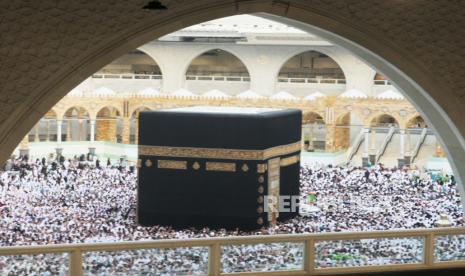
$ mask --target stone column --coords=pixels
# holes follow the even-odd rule
[[[400,129],[400,155],[398,159],[398,167],[401,167],[405,165],[405,129]]]
[[[138,119],[139,118],[135,119],[134,124],[134,143],[137,144],[138,144],[138,127],[139,129],[138,123]]]
[[[62,143],[62,120],[58,120],[56,121],[57,127],[57,143],[60,144]]]
[[[72,123],[71,119],[68,119],[67,122],[67,126],[66,141],[70,141],[72,140],[71,133],[71,121]]]
[[[370,163],[373,165],[376,163],[376,129],[372,127],[371,130],[371,132],[369,156]]]
[[[78,119],[77,137],[78,138],[75,140],[80,141],[84,140],[82,138],[82,119]]]
[[[92,142],[92,144],[95,140],[95,131],[96,121],[95,119],[91,119],[90,122],[90,142]]]
[[[367,167],[369,164],[369,138],[370,128],[366,127],[363,129],[364,135],[364,148],[362,156],[362,166]]]
[[[125,116],[122,120],[122,141],[120,141],[124,144],[130,144],[130,118],[126,117]]]
[[[50,140],[50,119],[47,119],[46,122],[46,141],[49,142]]]
[[[62,155],[62,149],[61,145],[62,141],[62,120],[58,120],[56,121],[57,129],[57,139],[56,156],[57,160],[59,160],[61,155]]]

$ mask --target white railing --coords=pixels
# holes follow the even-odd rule
[[[392,85],[390,81],[386,80],[374,80],[374,85]]]
[[[250,77],[248,76],[212,76],[192,75],[187,75],[186,80],[206,81],[221,81],[226,82],[224,81],[233,82],[250,82]]]
[[[91,78],[98,79],[130,79],[135,80],[162,80],[162,75],[141,74],[101,74],[97,73],[92,75]]]
[[[332,274],[415,270],[443,268],[465,267],[465,248],[452,247],[452,243],[461,240],[457,243],[465,247],[465,228],[439,228],[435,229],[422,229],[387,231],[306,234],[290,235],[250,236],[198,239],[142,241],[86,244],[72,244],[4,247],[0,248],[0,256],[10,256],[48,254],[68,254],[68,270],[70,275],[84,275],[85,253],[94,252],[105,252],[108,256],[110,252],[149,249],[171,249],[201,247],[208,248],[208,268],[203,275],[243,275],[243,272],[225,272],[223,258],[226,249],[231,246],[252,245],[268,246],[272,244],[289,243],[294,244],[303,250],[297,266],[291,270],[255,271],[246,272],[246,275],[325,275]],[[398,260],[394,253],[390,262],[370,263],[366,252],[358,247],[357,241],[364,241],[368,244],[392,240],[392,247],[382,246],[373,251],[373,257],[393,255],[391,249],[402,247],[398,241],[407,241],[406,248],[412,248],[412,242],[418,246],[411,259]],[[362,256],[354,256],[366,262],[361,265],[336,261],[332,267],[322,265],[327,258],[328,251],[331,247],[326,246],[332,242],[345,244],[345,249],[349,250],[351,245],[360,250]]]
[[[390,127],[388,133],[385,138],[381,146],[377,152],[376,155],[376,163],[379,162],[380,159],[384,153],[395,132],[395,128],[394,127]]]
[[[364,140],[365,135],[364,134],[364,129],[361,129],[360,133],[357,136],[355,140],[353,145],[348,149],[347,162],[348,164],[352,159],[353,157],[357,152],[358,151],[361,144]]]
[[[411,158],[410,163],[413,163],[415,158],[416,158],[420,150],[420,149],[424,142],[428,133],[428,129],[427,128],[423,128],[421,132],[421,134],[419,139],[415,146],[415,147],[411,155]]]
[[[314,78],[287,78],[279,77],[278,80],[279,83],[304,83],[323,84],[346,84],[346,80],[344,79],[334,79]]]

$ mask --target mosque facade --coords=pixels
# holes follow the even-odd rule
[[[332,157],[330,162],[363,164],[381,162],[392,166],[410,163],[425,165],[429,157],[444,157],[443,151],[421,115],[392,83],[348,51],[316,36],[276,22],[251,16],[243,15],[208,22],[190,27],[168,35],[146,44],[114,61],[97,72],[71,91],[44,116],[21,142],[15,153],[27,152],[32,156],[61,153],[67,156],[86,154],[88,150],[101,156],[125,157],[134,162],[138,134],[138,115],[140,111],[192,106],[222,106],[296,108],[303,111],[302,130],[302,145],[308,156],[325,154]]]

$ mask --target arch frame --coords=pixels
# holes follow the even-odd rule
[[[277,70],[278,71],[273,73],[275,76],[276,81],[278,81],[279,74],[286,63],[291,59],[301,54],[312,51],[327,55],[330,58],[337,64],[342,71],[344,75],[344,78],[347,79],[347,68],[345,68],[345,64],[344,63],[334,52],[327,48],[322,46],[307,46],[305,50],[300,49],[296,49],[290,53],[284,58],[284,63],[283,61]]]
[[[0,159],[5,160],[25,134],[46,111],[66,93],[94,72],[118,56],[147,42],[155,37],[159,37],[178,29],[208,20],[241,13],[259,13],[261,17],[273,18],[283,23],[306,30],[342,46],[362,59],[391,80],[399,91],[403,91],[405,96],[419,109],[422,116],[436,132],[450,162],[457,179],[463,184],[459,186],[462,196],[462,201],[465,202],[464,190],[465,180],[465,123],[461,119],[461,112],[465,105],[448,84],[436,77],[402,48],[365,27],[360,23],[349,21],[339,16],[314,7],[308,1],[240,0],[225,0],[210,2],[206,1],[189,3],[178,5],[170,16],[156,16],[129,27],[120,35],[88,52],[86,58],[76,61],[39,88],[39,90],[20,104],[16,110],[2,123],[0,131],[0,144],[4,150],[0,155]],[[443,99],[444,90],[450,91],[449,95],[453,99]],[[446,112],[445,108],[450,109],[450,114]]]
[[[92,111],[82,106],[76,105],[74,106],[72,106],[63,111],[63,112],[59,118],[61,118],[61,120],[65,119],[66,113],[70,110],[74,109],[78,111],[81,109],[85,110],[90,120],[92,117]]]
[[[244,60],[240,57],[241,55],[233,49],[230,49],[233,47],[225,47],[224,45],[220,47],[215,47],[211,45],[206,45],[206,47],[203,47],[197,51],[188,58],[189,62],[187,62],[185,67],[180,71],[184,71],[184,76],[187,76],[187,73],[193,61],[205,53],[215,50],[221,50],[226,52],[230,54],[236,58],[243,64],[246,69],[250,77],[250,72],[249,68]]]

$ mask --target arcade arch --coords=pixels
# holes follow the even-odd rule
[[[57,141],[57,114],[52,108],[44,115],[30,131],[28,135],[28,142],[34,142],[47,141],[45,142],[53,141]]]
[[[386,114],[380,114],[371,119],[370,124],[371,127],[379,128],[383,128],[392,127],[399,128],[399,124],[396,118],[395,119],[392,115]]]
[[[139,49],[135,49],[123,55],[116,59],[112,62],[101,68],[97,73],[102,74],[137,74],[156,75],[162,78],[162,71],[160,67],[156,61],[151,56],[147,54],[143,51]]]
[[[66,131],[64,135],[65,141],[85,141],[89,140],[90,130],[90,118],[88,110],[82,107],[77,106],[69,108],[64,114],[63,117],[63,123],[65,127]]]
[[[421,115],[418,115],[410,119],[407,123],[406,127],[409,128],[427,128],[428,126],[424,119],[423,119]]]
[[[313,50],[311,50],[293,56],[282,65],[278,74],[278,78],[296,78],[329,79],[345,79],[345,75],[342,69],[334,59],[324,53]]]
[[[96,121],[95,125],[96,129],[96,135],[95,140],[100,141],[107,141],[121,143],[122,141],[122,123],[121,114],[117,108],[111,106],[107,106],[102,108],[97,112],[96,117]]]
[[[229,51],[224,50],[219,48],[206,51],[197,56],[190,62],[186,71],[186,80],[189,80],[190,76],[221,77],[231,76],[236,77],[249,77],[249,72],[243,61],[242,61],[235,55]]]
[[[130,119],[130,132],[129,143],[132,144],[138,144],[138,135],[139,127],[138,123],[139,113],[143,111],[147,111],[152,109],[149,108],[144,106],[136,109],[132,112]]]

